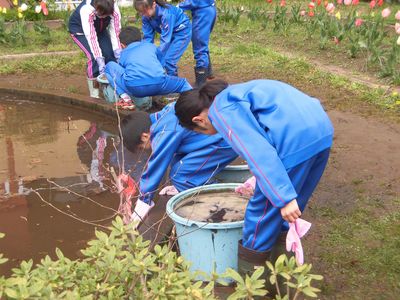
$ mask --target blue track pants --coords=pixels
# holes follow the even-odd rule
[[[283,220],[280,212],[280,208],[274,207],[261,191],[257,185],[254,194],[250,200],[246,209],[243,233],[243,246],[258,251],[266,251],[271,249],[274,245],[280,233],[288,230],[288,224]],[[297,200],[300,210],[303,211],[308,201],[316,187],[323,173],[329,157],[330,147],[302,163],[287,170],[293,185],[298,195]]]
[[[125,70],[122,66],[114,62],[111,62],[106,65],[106,69],[105,73],[110,84],[116,91],[118,96],[124,93],[128,94],[135,97],[142,97],[158,95],[164,95],[172,93],[181,93],[185,91],[191,90],[192,88],[188,81],[184,78],[174,76],[170,76],[166,75],[164,81],[160,83],[138,86],[133,86],[127,81],[123,77]]]
[[[188,46],[190,42],[192,32],[192,28],[189,26],[184,29],[178,32],[173,33],[171,42],[169,46],[164,55],[164,67],[168,75],[173,76],[178,76],[178,69],[177,64],[181,57],[184,53]]]
[[[210,36],[214,26],[217,14],[215,5],[206,7],[192,10],[192,41],[194,58],[196,61],[196,68],[208,68],[209,64],[209,44]]]

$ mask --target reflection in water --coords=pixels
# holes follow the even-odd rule
[[[11,260],[0,267],[0,275],[10,273],[10,269],[22,261],[33,257],[35,264],[47,254],[55,258],[54,250],[57,246],[70,258],[79,257],[79,250],[85,247],[87,240],[94,237],[94,226],[77,220],[81,220],[107,226],[111,218],[115,216],[119,201],[118,195],[113,191],[109,171],[111,165],[119,172],[117,154],[122,150],[114,133],[117,126],[110,121],[95,115],[66,107],[15,100],[11,101],[0,98],[0,231],[7,235],[0,241],[0,252]],[[138,159],[138,155],[124,151],[132,157],[125,157],[125,161],[130,162],[125,168],[130,168],[134,174],[138,168],[143,168],[147,158]],[[44,201],[39,198],[32,190],[40,194]]]

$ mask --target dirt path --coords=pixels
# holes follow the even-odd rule
[[[329,101],[340,101],[341,95],[319,88],[311,92],[322,100],[328,109],[328,113],[335,127],[335,139],[329,164],[326,172],[303,218],[313,221],[313,227],[305,242],[307,261],[312,262],[315,267],[314,272],[324,275],[323,299],[347,299],[366,298],[395,299],[390,296],[400,292],[389,285],[385,285],[385,280],[378,280],[372,284],[364,282],[364,275],[357,277],[360,266],[344,264],[339,267],[345,270],[339,270],[337,265],[327,258],[326,252],[341,251],[343,245],[335,244],[328,249],[325,245],[326,240],[332,233],[332,226],[343,216],[348,216],[361,207],[370,213],[371,217],[385,215],[392,210],[399,210],[400,183],[400,124],[383,120],[381,116],[371,115],[367,117],[353,111],[341,111],[334,105],[330,105]],[[68,95],[75,94],[87,94],[87,88],[83,68],[67,76],[56,72],[49,74],[40,74],[0,76],[0,85],[4,86],[44,90],[50,92]],[[182,66],[181,74],[193,82],[192,66]],[[357,253],[348,252],[349,260],[354,261],[353,257],[357,257]],[[356,277],[349,282],[349,274]]]

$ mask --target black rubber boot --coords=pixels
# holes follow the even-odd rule
[[[214,75],[213,71],[212,64],[210,56],[208,56],[209,60],[209,63],[207,71],[207,79],[211,80],[215,78]]]
[[[199,88],[205,84],[207,79],[207,74],[208,72],[206,68],[196,68],[196,67],[194,68],[195,72],[195,80],[196,78],[195,84],[195,88]]]
[[[266,261],[270,261],[271,251],[260,252],[252,249],[247,248],[242,245],[241,239],[238,243],[238,271],[241,276],[245,276],[246,274],[250,276],[254,273],[254,271],[260,267],[264,267],[264,272],[260,279],[266,279],[265,285],[265,289],[268,290],[267,298],[261,298],[264,299],[269,299],[270,295],[276,291],[275,286],[271,284],[269,279],[270,275],[270,271],[266,265]],[[253,299],[262,299],[256,297]]]

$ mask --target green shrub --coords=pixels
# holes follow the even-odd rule
[[[47,255],[34,269],[32,260],[22,262],[20,267],[12,270],[13,274],[8,278],[0,277],[0,299],[7,299],[174,299],[217,299],[214,295],[214,282],[221,279],[213,275],[208,284],[194,280],[200,273],[189,272],[189,264],[181,257],[167,247],[157,245],[153,251],[149,250],[149,241],[144,241],[136,231],[129,230],[119,217],[112,224],[111,232],[107,234],[101,231],[96,231],[96,238],[88,243],[88,247],[82,251],[84,258],[77,260],[71,260],[64,256],[60,250],[56,249],[57,260],[53,260]],[[236,291],[231,295],[229,299],[253,299],[253,296],[265,294],[263,280],[259,279],[261,271],[256,271],[251,278],[247,277],[243,280],[235,271],[231,270],[224,277],[233,278],[237,283]],[[276,269],[273,274],[281,276],[303,276],[305,281],[315,275],[306,275],[311,267],[305,264],[300,273],[291,259],[286,267],[282,267],[286,257],[282,257],[276,266],[281,269]],[[0,255],[0,264],[8,261]],[[0,234],[0,238],[5,235]]]

